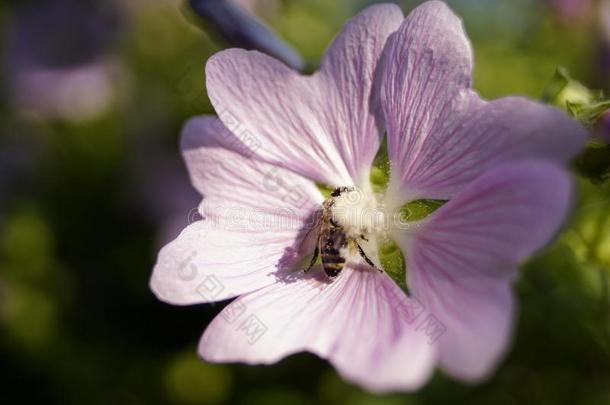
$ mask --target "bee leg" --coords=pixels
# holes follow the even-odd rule
[[[366,238],[362,233],[360,236],[361,239],[367,242],[369,241],[368,238]]]
[[[361,256],[365,261],[368,264],[379,271],[382,272],[382,270],[377,267],[368,257],[360,245],[360,244],[357,243],[357,246],[359,253]]]
[[[314,265],[318,258],[319,254],[319,244],[316,244],[316,245],[313,256],[307,269],[304,270],[304,272],[308,272]]]

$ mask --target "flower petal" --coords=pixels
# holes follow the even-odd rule
[[[399,206],[410,200],[421,198],[449,199],[466,184],[491,167],[501,162],[532,157],[564,162],[574,156],[585,142],[587,135],[583,128],[557,109],[541,105],[523,98],[511,97],[491,102],[482,101],[471,89],[472,51],[461,22],[443,2],[430,1],[415,9],[388,41],[381,63],[382,78],[380,96],[388,133],[388,151],[392,169],[389,187],[390,203]]]
[[[301,240],[310,227],[313,213],[320,207],[322,196],[313,183],[293,173],[247,157],[240,152],[241,145],[217,118],[199,117],[189,121],[183,130],[182,147],[193,184],[206,197],[199,209],[204,219],[190,225],[179,237],[161,250],[151,281],[151,288],[162,300],[177,304],[189,304],[221,300],[252,291],[275,282],[284,269],[295,263],[300,256]]]
[[[278,61],[260,53],[234,49],[222,51],[210,58],[206,66],[206,84],[211,101],[225,125],[240,137],[253,139],[249,147],[263,159],[325,184],[338,186],[359,183],[368,172],[379,145],[382,133],[377,124],[374,102],[370,100],[376,66],[387,37],[398,27],[402,18],[401,10],[396,5],[377,5],[368,8],[349,21],[330,47],[319,72],[311,76],[301,76]]]
[[[199,352],[205,360],[213,362],[243,362],[251,364],[270,364],[297,352],[308,351],[330,360],[344,378],[359,384],[372,391],[411,390],[418,388],[427,380],[434,366],[435,351],[424,331],[416,330],[411,303],[388,276],[369,267],[348,265],[335,280],[329,281],[318,266],[305,276],[274,285],[237,299],[223,310],[208,327],[200,341]]]
[[[313,209],[317,209],[324,199],[313,182],[291,172],[253,158],[250,151],[246,149],[237,137],[227,129],[219,119],[211,116],[201,116],[189,120],[183,129],[181,147],[193,185],[205,198],[201,213],[207,218],[222,220],[221,212],[239,208],[243,214],[260,213],[271,215],[285,215],[297,217],[307,216]]]
[[[517,266],[526,258],[549,242],[562,223],[570,207],[571,183],[566,173],[559,167],[540,160],[500,166],[475,180],[468,188],[424,220],[414,224],[411,231],[395,231],[394,236],[407,256],[408,283],[415,297],[446,326],[447,332],[439,339],[441,364],[452,375],[467,380],[479,380],[492,372],[508,344],[512,322],[513,306],[510,285],[516,274]]]

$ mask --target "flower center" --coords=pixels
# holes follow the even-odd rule
[[[384,231],[385,215],[378,203],[377,199],[373,193],[365,191],[356,187],[345,187],[339,189],[331,195],[333,202],[331,206],[331,213],[333,221],[342,226],[347,236],[354,238],[380,233]]]

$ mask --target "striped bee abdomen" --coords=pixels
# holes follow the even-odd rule
[[[337,276],[342,270],[345,264],[346,260],[342,253],[347,245],[347,239],[343,227],[339,226],[331,225],[322,230],[321,236],[319,241],[322,265],[327,276],[332,278]]]
[[[319,258],[321,258],[322,266],[327,276],[332,279],[338,276],[346,265],[346,255],[357,250],[360,255],[369,266],[381,271],[368,257],[358,242],[358,239],[367,240],[364,234],[360,233],[359,238],[351,235],[353,227],[348,228],[350,235],[348,238],[342,215],[338,215],[338,218],[332,217],[338,201],[340,201],[342,207],[337,208],[337,213],[340,214],[350,203],[349,199],[345,201],[340,200],[343,193],[357,192],[354,187],[336,187],[324,202],[321,211],[321,215],[316,222],[314,229],[318,232],[316,246],[308,268],[303,271],[307,271],[313,267]],[[362,226],[356,228],[361,231]],[[348,218],[347,223],[350,223]]]

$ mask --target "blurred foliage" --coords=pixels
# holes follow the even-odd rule
[[[602,183],[610,178],[610,146],[605,139],[596,136],[596,131],[599,126],[605,126],[602,116],[610,111],[610,99],[606,98],[603,91],[590,89],[571,77],[565,68],[559,67],[556,71],[554,76],[543,93],[542,99],[563,109],[571,116],[592,132],[593,136],[583,152],[573,162],[574,167],[579,173],[595,182]]]
[[[231,389],[231,375],[226,366],[220,365],[212,365],[204,363],[192,355],[196,350],[196,347],[191,347],[189,351],[178,355],[172,360],[167,369],[165,379],[170,398],[176,402],[188,404],[214,404],[221,403],[229,397]]]
[[[601,145],[591,144],[578,156],[574,162],[574,167],[579,173],[597,183],[607,182],[610,178],[610,145]]]
[[[185,120],[193,115],[213,112],[204,88],[204,60],[227,44],[214,41],[186,18],[187,10],[176,0],[116,2],[126,28],[104,57],[120,68],[113,105],[90,120],[76,121],[26,114],[12,103],[9,75],[1,74],[0,93],[0,337],[2,403],[90,404],[217,404],[228,403],[279,404],[338,403],[363,404],[523,404],[610,404],[610,184],[579,178],[575,214],[557,241],[525,265],[515,288],[520,304],[514,342],[500,368],[488,382],[474,386],[464,385],[438,372],[430,383],[416,394],[375,396],[342,381],[327,363],[309,354],[297,354],[273,366],[211,365],[198,361],[195,348],[202,330],[225,304],[176,308],[157,301],[148,289],[149,275],[161,242],[172,237],[187,224],[188,210],[159,210],[159,206],[174,207],[172,197],[181,198],[159,186],[148,191],[145,184],[158,184],[166,173],[160,162],[168,160],[181,165],[176,139]],[[476,63],[474,81],[476,89],[489,98],[518,93],[539,99],[559,64],[587,88],[608,90],[610,84],[602,60],[607,50],[596,26],[595,13],[587,20],[565,20],[539,0],[454,0],[449,2],[461,15],[472,39]],[[340,25],[368,1],[285,0],[259,2],[269,5],[260,16],[315,66]],[[27,1],[0,2],[1,27],[8,27],[15,22],[15,10]],[[385,186],[383,167],[373,174],[374,184]],[[3,28],[0,51],[6,55],[8,36]],[[596,152],[601,160],[608,158],[607,147],[600,146]],[[402,1],[401,6],[407,12],[418,1]],[[175,184],[187,177],[183,170],[178,172]]]

